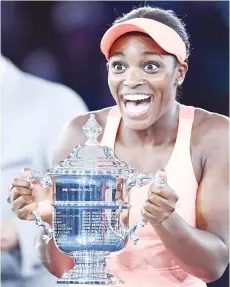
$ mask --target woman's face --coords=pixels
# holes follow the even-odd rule
[[[110,51],[110,58],[108,64],[108,81],[111,93],[120,109],[125,125],[131,129],[140,130],[146,129],[152,125],[165,113],[170,109],[172,109],[176,94],[177,82],[178,76],[183,78],[187,70],[187,65],[175,64],[175,58],[168,54],[157,45],[151,38],[146,35],[138,33],[126,34],[116,40]]]

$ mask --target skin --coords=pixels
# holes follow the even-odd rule
[[[150,187],[147,200],[141,210],[142,214],[152,226],[179,266],[189,273],[207,282],[215,281],[222,275],[228,263],[228,191],[229,187],[228,150],[229,121],[226,117],[196,108],[191,138],[191,158],[194,171],[198,184],[197,202],[196,208],[197,224],[196,228],[190,226],[175,212],[175,205],[178,199],[176,192],[167,183],[167,178],[164,172],[160,175],[164,178],[165,185],[159,188],[153,183]],[[187,64],[176,64],[173,56],[166,54],[151,38],[137,34],[121,36],[112,46],[110,59],[108,65],[108,81],[111,92],[121,110],[122,118],[117,135],[115,150],[117,156],[141,172],[154,173],[166,166],[174,146],[176,138],[178,125],[178,104],[175,99],[178,78],[184,79],[187,69]],[[84,144],[86,139],[81,129],[89,117],[88,114],[76,118],[65,128],[54,156],[54,165],[67,156],[77,144]],[[20,219],[31,219],[31,213],[34,209],[34,202],[25,205],[25,193],[31,199],[36,198],[36,191],[32,195],[30,182],[23,179],[14,178],[10,192],[12,208]],[[56,248],[52,239],[47,247],[41,240],[42,231],[37,241],[41,258],[50,258],[43,263],[49,271],[58,277],[73,266],[72,259],[59,252]],[[152,98],[151,109],[145,117],[136,119],[127,116],[121,99],[124,93],[137,93],[150,94]],[[99,124],[104,128],[109,108],[94,113]],[[40,213],[46,221],[52,224],[51,214],[40,209]],[[156,62],[158,67],[151,64],[148,62]],[[24,175],[30,171],[26,170],[20,174]],[[143,55],[143,50],[148,52]]]
[[[1,220],[1,251],[4,251],[9,252],[13,250],[17,247],[18,247],[19,242],[18,239],[18,234],[12,220]]]
[[[158,45],[154,43],[152,39],[139,33],[133,33],[122,37],[115,42],[110,51],[110,60],[107,65],[108,71],[108,82],[111,93],[120,108],[124,124],[126,128],[138,131],[137,135],[143,137],[150,139],[152,135],[162,128],[166,126],[168,122],[175,118],[174,114],[175,98],[178,78],[184,78],[186,72],[188,67],[186,63],[178,65],[175,69],[175,58],[165,53]],[[148,94],[152,96],[154,104],[149,111],[148,115],[138,120],[134,120],[126,115],[122,98],[124,94]]]

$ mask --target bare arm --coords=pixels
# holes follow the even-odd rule
[[[198,191],[197,198],[197,228],[191,227],[175,212],[159,225],[154,227],[167,249],[171,252],[175,260],[184,270],[206,282],[211,282],[216,280],[221,277],[228,264],[228,233],[229,226],[228,217],[228,210],[229,170],[228,142],[229,134],[229,124],[227,119],[222,118],[217,120],[215,126],[212,126],[212,133],[206,137],[206,143],[204,147],[206,151],[205,159],[206,159],[201,180]]]

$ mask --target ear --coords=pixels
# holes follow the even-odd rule
[[[184,62],[185,63],[179,63],[177,72],[176,81],[176,85],[179,86],[183,83],[185,76],[188,70],[188,64]]]

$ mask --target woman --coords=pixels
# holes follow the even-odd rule
[[[122,253],[109,261],[108,266],[124,280],[127,287],[152,286],[185,286],[204,287],[205,283],[217,280],[223,273],[228,263],[228,137],[229,118],[197,108],[180,105],[176,100],[177,90],[184,80],[188,68],[189,46],[188,36],[183,23],[170,11],[148,7],[143,7],[132,11],[116,21],[112,27],[105,33],[101,43],[101,48],[108,61],[108,81],[111,93],[118,106],[94,112],[96,119],[103,128],[104,132],[100,139],[102,144],[113,148],[117,156],[141,172],[154,173],[163,168],[168,173],[163,175],[168,182],[160,189],[153,184],[147,188],[132,190],[130,221],[134,222],[140,219],[141,215],[145,217],[149,224],[139,232],[142,238],[135,248],[130,242]],[[21,219],[32,219],[31,213],[36,207],[35,199],[31,193],[31,183],[25,179],[14,178],[10,193],[12,208]],[[89,116],[88,114],[73,119],[65,129],[54,156],[54,164],[67,157],[74,147],[85,142],[85,138],[82,129]],[[72,260],[57,250],[53,241],[47,246],[40,246],[40,256],[49,272],[59,277],[73,266]],[[46,221],[52,224],[51,212],[41,210],[41,214]],[[30,171],[24,170],[19,176],[25,176]]]

